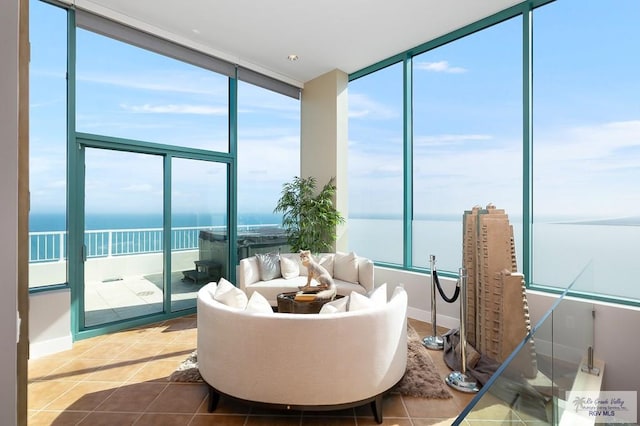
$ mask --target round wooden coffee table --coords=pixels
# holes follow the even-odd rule
[[[295,299],[297,292],[288,292],[277,294],[277,308],[279,313],[293,313],[308,314],[319,313],[323,305],[330,300],[297,301]],[[338,295],[337,294],[334,300],[344,296]]]

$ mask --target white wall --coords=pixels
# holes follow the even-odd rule
[[[419,273],[380,267],[376,267],[375,272],[375,285],[377,286],[386,282],[390,292],[397,285],[402,285],[407,292],[409,301],[408,316],[412,318],[431,323],[431,279],[429,275]],[[437,325],[449,328],[455,328],[459,326],[459,300],[450,304],[443,301],[437,293],[436,301]],[[452,297],[454,293],[456,284],[456,280],[440,277],[440,283],[447,297]]]
[[[17,350],[16,346],[17,326],[17,292],[18,274],[17,270],[18,184],[18,38],[19,2],[15,1],[2,0],[0,4],[0,58],[0,129],[0,168],[2,175],[0,182],[0,233],[2,240],[0,247],[0,286],[1,290],[0,307],[0,409],[3,424],[10,425],[17,423]]]
[[[30,348],[30,358],[35,359],[47,355],[67,350],[72,348],[70,289],[65,289],[56,290],[31,294],[29,298],[30,310],[29,328]]]

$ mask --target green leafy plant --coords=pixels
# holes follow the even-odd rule
[[[281,195],[274,212],[283,214],[282,224],[287,234],[289,244],[292,252],[297,252],[301,250],[309,250],[313,253],[327,252],[333,250],[333,244],[336,239],[336,226],[344,223],[344,219],[334,206],[333,200],[336,190],[333,177],[316,196],[316,181],[314,177],[303,178],[295,176],[292,181],[284,184]]]

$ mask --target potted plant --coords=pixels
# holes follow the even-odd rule
[[[274,212],[283,214],[282,224],[287,234],[289,244],[292,252],[297,252],[301,250],[309,250],[313,253],[317,253],[333,251],[333,244],[336,239],[336,226],[344,223],[344,219],[334,206],[333,199],[336,189],[333,177],[316,195],[316,181],[314,177],[303,178],[295,176],[291,182],[283,184],[283,190]]]

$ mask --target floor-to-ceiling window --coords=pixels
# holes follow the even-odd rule
[[[66,119],[66,99],[67,35],[66,28],[67,12],[63,9],[38,1],[30,1],[30,80],[29,85],[30,101],[29,120],[30,146],[29,171],[30,193],[29,236],[29,288],[36,288],[65,283],[67,279],[66,244],[66,192],[67,188],[66,169],[66,146],[67,142]]]
[[[238,179],[237,192],[239,239],[245,242],[241,250],[241,257],[262,247],[266,250],[277,250],[279,246],[265,246],[266,241],[251,241],[256,229],[262,229],[271,241],[284,242],[285,236],[273,228],[281,224],[281,216],[273,212],[281,193],[283,184],[300,175],[300,102],[295,99],[246,82],[238,82]]]
[[[76,73],[77,96],[76,101],[76,131],[140,141],[145,141],[215,151],[228,152],[228,98],[228,78],[196,66],[79,28],[77,32]]]
[[[235,276],[235,232],[228,227],[238,224],[246,228],[279,222],[271,213],[283,182],[299,172],[299,89],[221,60],[135,30],[84,11],[69,10],[33,0],[31,21],[32,41],[31,162],[32,225],[42,224],[41,229],[31,227],[31,269],[43,265],[42,274],[31,273],[33,287],[54,284],[69,285],[72,297],[74,332],[77,338],[124,326],[132,320],[163,317],[194,309],[198,289],[208,282]],[[247,165],[242,168],[242,220],[236,220],[237,152],[246,154]],[[239,112],[236,87],[240,86],[243,107]],[[237,134],[244,138],[240,149]],[[282,149],[273,155],[276,144]]]
[[[349,231],[349,248],[361,255],[383,262],[403,264],[403,160],[404,156],[403,139],[403,63],[399,62],[374,73],[362,77],[349,84],[349,144],[348,153],[349,209],[348,223]]]
[[[462,266],[462,217],[465,210],[470,210],[476,205],[484,207],[491,203],[507,212],[513,225],[521,223],[522,201],[522,66],[521,18],[517,17],[413,57],[413,251],[413,267],[429,267],[429,255],[435,255],[439,270],[456,271]],[[521,240],[518,226],[515,239],[520,246]]]
[[[81,329],[139,317],[194,308],[198,289],[207,282],[228,276],[229,266],[228,245],[224,237],[218,251],[214,250],[216,235],[228,236],[228,160],[218,162],[229,150],[229,77],[79,27],[76,33],[75,100],[75,128],[81,156],[69,165],[82,177],[71,187],[83,190],[83,198],[70,207],[84,211],[84,254],[81,271],[76,277],[83,285],[73,287],[82,295]]]
[[[632,0],[592,1],[562,0],[534,10],[533,21],[533,272],[532,281],[537,285],[565,288],[589,264],[590,277],[580,279],[578,289],[600,295],[640,300],[640,289],[637,285],[640,266],[636,259],[640,240],[640,196],[637,183],[640,179],[640,57],[637,53],[640,42],[640,2]]]
[[[640,200],[633,185],[640,179],[639,119],[640,61],[635,53],[640,37],[634,18],[640,15],[640,3],[631,0],[582,2],[570,0],[553,2],[539,1],[524,3],[350,75],[350,151],[350,226],[356,227],[363,206],[380,205],[385,214],[392,205],[399,220],[392,238],[375,239],[381,232],[375,225],[364,230],[368,240],[350,232],[350,247],[379,261],[411,269],[428,267],[429,254],[437,257],[438,268],[456,272],[461,256],[463,211],[490,203],[508,212],[514,229],[517,261],[530,286],[564,288],[579,276],[580,283],[575,288],[593,297],[633,304],[640,304],[640,291],[632,284],[639,271],[633,257],[639,236]],[[361,155],[379,149],[381,137],[395,132],[395,141],[411,141],[410,154],[401,159],[401,148],[375,157]],[[399,116],[404,81],[405,110],[411,111],[396,122],[379,117],[365,122],[381,106]],[[394,176],[407,175],[392,182],[394,193],[390,196],[380,170],[393,170]],[[411,73],[401,73],[402,61],[412,64]],[[379,95],[395,92],[395,104]],[[395,61],[395,75],[386,66]],[[353,107],[364,99],[366,108]],[[363,141],[364,128],[372,132]]]

